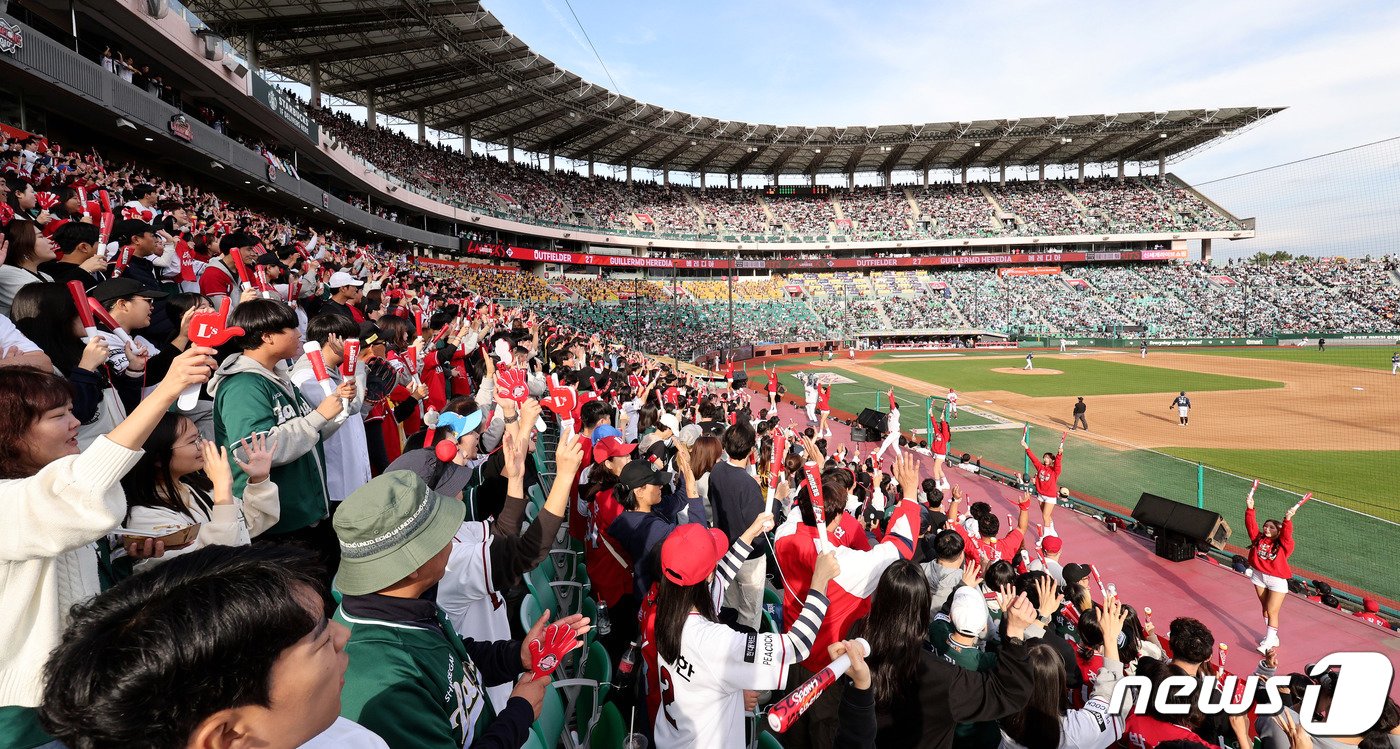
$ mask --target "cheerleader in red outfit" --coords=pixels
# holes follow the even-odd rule
[[[1278,629],[1281,610],[1292,574],[1288,559],[1294,549],[1292,517],[1302,503],[1289,509],[1282,522],[1272,519],[1266,520],[1261,528],[1256,519],[1252,489],[1246,501],[1245,523],[1247,532],[1251,540],[1248,559],[1251,570],[1251,577],[1267,623],[1266,634],[1257,648],[1262,654],[1279,645]]]
[[[1030,449],[1028,444],[1023,437],[1022,444],[1034,470],[1033,478],[1036,493],[1041,504],[1044,529],[1042,535],[1056,535],[1052,520],[1053,512],[1059,497],[1058,479],[1063,469],[1063,441],[1057,453],[1046,453],[1039,459]]]
[[[777,414],[777,402],[779,390],[779,386],[778,375],[775,369],[770,371],[765,363],[764,369],[768,376],[766,387],[769,403],[770,414]]]
[[[930,419],[933,423],[933,429],[930,436],[930,447],[935,459],[933,474],[938,490],[947,492],[948,488],[948,483],[943,472],[951,438],[951,429],[942,412],[938,413],[936,421],[930,408]]]
[[[819,418],[817,433],[818,437],[832,438],[832,434],[828,423],[830,412],[831,385],[828,380],[824,379],[817,384],[817,410]]]

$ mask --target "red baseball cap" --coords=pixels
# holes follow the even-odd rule
[[[1056,536],[1046,536],[1041,538],[1041,547],[1044,552],[1053,554],[1061,551],[1063,543],[1060,537]]]
[[[606,436],[594,444],[592,450],[593,461],[600,463],[610,458],[626,456],[631,455],[636,447],[636,443],[625,443],[621,438],[614,436]]]
[[[695,585],[707,579],[728,551],[729,543],[726,534],[721,530],[707,528],[697,523],[686,523],[673,530],[663,543],[661,554],[661,563],[663,575],[672,582],[685,586]]]
[[[1365,598],[1363,601],[1363,605],[1366,612],[1373,613],[1377,613],[1379,610],[1379,604],[1376,600],[1369,598]]]

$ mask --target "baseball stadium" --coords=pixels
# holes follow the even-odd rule
[[[1342,132],[1301,130],[1318,101],[1201,61],[1144,75],[1129,94],[1051,95],[989,73],[983,98],[906,82],[907,98],[883,88],[906,64],[862,46],[859,29],[893,28],[916,12],[961,17],[937,3],[895,3],[881,13],[718,4],[712,9],[464,0],[0,0],[0,467],[0,697],[0,749],[155,746],[458,747],[1220,747],[1395,746],[1400,739],[1400,686],[1375,689],[1375,715],[1328,733],[1354,703],[1334,654],[1374,654],[1393,671],[1400,640],[1400,253],[1400,138],[1359,112]],[[1290,677],[1284,708],[1233,717],[1109,708],[1121,678]],[[811,61],[774,53],[762,65],[720,32],[750,25],[789,43],[816,23],[851,42],[814,84]],[[906,107],[851,112],[828,99],[857,73]],[[775,79],[715,83],[736,68],[691,69],[698,54],[732,55]],[[1355,50],[1400,15],[1356,10]],[[1330,29],[1278,11],[1279,25],[1320,44]],[[923,124],[845,125],[911,111]],[[1006,33],[1034,33],[1030,9]],[[1139,9],[1107,12],[1125,30]]]

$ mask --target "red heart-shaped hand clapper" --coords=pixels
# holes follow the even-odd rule
[[[545,406],[562,419],[570,418],[576,406],[577,396],[571,388],[564,388],[551,388],[549,396],[544,399]]]
[[[205,310],[192,316],[189,327],[189,339],[194,344],[207,347],[217,347],[234,337],[244,335],[244,330],[239,326],[225,327],[231,299],[224,296],[219,310]]]
[[[537,679],[548,675],[554,671],[566,654],[577,646],[578,638],[571,626],[560,623],[554,623],[545,628],[540,637],[531,641],[528,645],[532,660],[532,678]]]
[[[497,375],[497,397],[508,399],[520,404],[524,403],[529,397],[529,392],[526,383],[526,371],[517,368],[499,371]]]

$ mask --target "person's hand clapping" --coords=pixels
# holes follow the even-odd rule
[[[1007,622],[1007,638],[1012,639],[1022,639],[1028,626],[1035,621],[1036,615],[1035,609],[1030,603],[1027,596],[1023,593],[1016,596],[1009,603],[1009,607],[1003,608]]]
[[[228,461],[227,450],[213,441],[205,440],[200,440],[200,448],[204,461],[203,472],[212,484],[213,503],[217,505],[233,505],[233,488],[234,480]]]
[[[1038,578],[1035,585],[1037,593],[1037,599],[1039,603],[1038,612],[1041,618],[1047,617],[1057,611],[1063,603],[1063,597],[1058,591],[1055,579],[1047,574]]]

